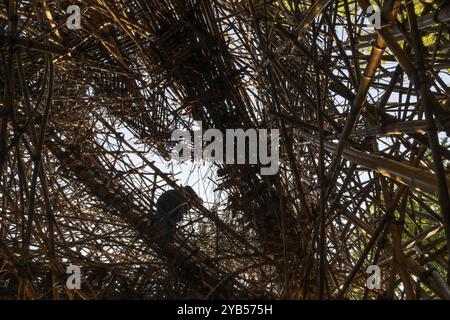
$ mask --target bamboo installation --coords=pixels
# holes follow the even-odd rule
[[[357,0],[134,0],[24,1],[12,0],[0,3],[0,178],[0,299],[446,299],[450,299],[450,154],[448,138],[450,131],[450,4],[447,0],[381,1]],[[235,164],[192,161],[182,168],[171,160],[173,130],[194,132],[200,122],[203,132],[209,129],[279,129],[279,171],[273,175],[260,175],[261,164]],[[156,201],[165,189],[179,189],[187,182],[208,201],[196,203],[178,225],[174,241],[166,245],[156,222]],[[81,267],[81,289],[67,286],[68,265]],[[370,287],[369,266],[379,267],[380,287]],[[80,26],[72,29],[70,5],[80,8]],[[378,15],[380,26],[370,27],[371,11]],[[370,11],[377,4],[380,10]]]

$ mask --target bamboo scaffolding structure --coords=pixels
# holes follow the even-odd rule
[[[430,4],[399,0],[381,1],[381,27],[374,29],[367,25],[369,1],[149,0],[80,0],[80,29],[69,28],[67,7],[73,3],[65,1],[12,1],[0,3],[0,284],[0,299],[450,299],[449,204],[450,169],[449,8],[447,2],[438,0]],[[176,129],[198,136],[210,128],[225,134],[228,129],[279,129],[278,170],[274,175],[261,175],[263,162],[236,164],[193,159],[181,165],[171,159],[176,142],[170,138]],[[166,244],[157,220],[157,200],[164,191],[189,185],[205,199],[203,205],[195,201],[177,226],[173,242]],[[73,290],[66,284],[70,264],[82,268],[82,288]],[[381,267],[381,288],[367,287],[369,265]]]

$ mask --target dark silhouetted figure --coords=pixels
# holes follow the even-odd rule
[[[172,241],[176,231],[176,226],[178,222],[182,220],[184,216],[188,213],[191,206],[192,201],[197,201],[202,205],[203,201],[190,186],[187,186],[182,188],[187,195],[186,196],[177,190],[170,190],[163,193],[156,202],[158,225],[161,229],[162,241],[163,246],[167,245],[170,241]]]

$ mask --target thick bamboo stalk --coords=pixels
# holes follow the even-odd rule
[[[435,174],[425,169],[418,168],[410,165],[382,157],[377,155],[369,154],[347,147],[343,151],[343,158],[350,161],[390,178],[402,184],[412,188],[418,191],[434,194],[438,192],[437,178]],[[319,139],[311,134],[300,131],[299,135],[303,138],[313,143],[314,145],[319,146]],[[326,140],[324,144],[326,150],[331,153],[335,153],[339,145]],[[448,183],[450,183],[450,177],[448,174],[446,177]]]

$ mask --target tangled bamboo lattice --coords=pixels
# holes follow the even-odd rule
[[[0,106],[2,113],[0,128],[0,299],[164,299],[168,298],[379,299],[450,299],[449,281],[450,211],[449,186],[450,80],[450,4],[447,0],[381,1],[381,28],[371,29],[364,18],[374,1],[354,0],[139,0],[23,1],[11,0],[0,3]],[[161,246],[160,230],[154,227],[155,203],[162,191],[182,186],[184,182],[170,164],[172,130],[193,130],[194,121],[201,121],[204,130],[211,128],[224,129],[277,128],[280,133],[280,169],[276,175],[261,176],[258,165],[243,165],[192,163],[192,174],[197,174],[196,190],[211,197],[209,203],[197,204],[179,225],[175,239],[167,246]],[[68,290],[66,268],[70,263],[82,267],[82,289]],[[66,7],[75,4],[82,8],[81,30],[68,29]],[[369,289],[366,284],[370,264],[381,268],[381,289]]]

